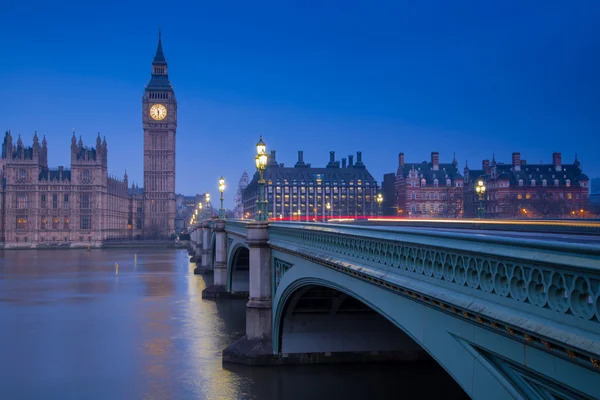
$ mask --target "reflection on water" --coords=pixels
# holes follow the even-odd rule
[[[201,291],[212,282],[193,275],[187,252],[179,250],[116,250],[9,251],[0,254],[0,399],[30,399],[49,398],[72,399],[267,399],[344,398],[348,399],[407,398],[465,398],[464,394],[440,368],[429,364],[404,366],[374,365],[271,367],[221,366],[221,351],[245,332],[245,300],[225,299],[215,302],[201,300]],[[115,274],[115,263],[119,263],[119,274]]]

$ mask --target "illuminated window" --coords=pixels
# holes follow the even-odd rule
[[[64,229],[69,229],[69,217],[65,217],[64,220]]]
[[[572,199],[572,194],[571,193],[567,193],[567,199]]]
[[[26,215],[18,215],[20,216],[16,216],[16,229],[19,230],[24,230],[28,229],[28,220]]]
[[[526,197],[525,195],[526,199],[528,199],[528,201],[531,197],[532,196],[528,193],[526,193]]]
[[[522,199],[522,194],[518,194],[517,197],[518,199]]]

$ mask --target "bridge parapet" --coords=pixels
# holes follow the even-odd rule
[[[235,235],[245,238],[247,237],[247,225],[253,221],[248,220],[234,219],[228,219],[226,222],[226,231]]]
[[[593,245],[501,237],[486,237],[470,233],[452,233],[413,228],[392,230],[375,227],[282,222],[270,224],[270,244],[272,248],[307,258],[388,288],[394,288],[442,304],[450,304],[468,312],[517,327],[528,332],[537,332],[563,345],[567,344],[596,357],[600,351],[600,247]],[[595,339],[590,341],[590,332]],[[555,321],[550,326],[548,320]]]

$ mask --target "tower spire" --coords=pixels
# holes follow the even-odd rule
[[[166,65],[166,60],[163,52],[162,45],[161,34],[161,30],[159,27],[158,32],[158,44],[155,56],[153,60],[153,65]]]

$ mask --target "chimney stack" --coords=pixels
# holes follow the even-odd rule
[[[404,166],[404,154],[402,151],[400,154],[399,152],[398,160],[399,166],[402,167]]]
[[[487,159],[482,161],[482,168],[485,174],[490,174],[490,161]]]
[[[330,151],[330,163],[333,164],[335,160],[335,153],[334,151]]]
[[[520,157],[520,153],[518,152],[513,152],[512,155],[512,164],[515,171],[520,171],[521,162]]]
[[[298,152],[298,158],[297,162],[294,167],[296,168],[299,167],[305,167],[306,165],[303,160],[303,151],[301,150],[299,151]]]
[[[357,164],[362,164],[362,153],[361,151],[357,151]]]
[[[277,166],[276,155],[276,151],[271,149],[270,154],[268,161],[268,165]]]
[[[562,160],[561,153],[559,152],[554,152],[552,156],[553,162],[553,166],[554,166],[556,171],[561,171],[562,169]]]
[[[353,155],[349,155],[348,158],[348,167],[353,167]]]
[[[346,162],[346,158],[342,158],[342,168],[346,168],[347,166]]]
[[[439,170],[439,152],[433,152],[432,151],[431,156],[432,169],[435,171]]]

